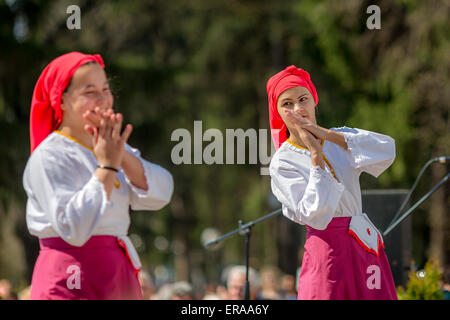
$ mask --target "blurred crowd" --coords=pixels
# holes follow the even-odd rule
[[[197,288],[187,281],[177,281],[165,283],[157,286],[148,272],[141,270],[139,274],[139,279],[142,289],[143,295],[145,300],[243,300],[245,288],[247,270],[245,266],[241,265],[235,265],[225,269],[222,273],[220,281],[212,281],[205,284],[200,288]],[[251,300],[297,300],[297,293],[296,280],[298,275],[283,274],[278,268],[271,266],[267,266],[262,268],[259,272],[250,267],[248,271],[249,289],[249,296]],[[21,290],[15,291],[9,280],[5,279],[0,279],[0,300],[29,300],[31,287],[29,286]],[[450,300],[450,284],[441,281],[440,286],[444,294],[444,300]]]
[[[241,265],[237,265],[225,269],[219,282],[207,282],[201,290],[196,290],[193,285],[185,281],[181,281],[165,284],[158,288],[154,286],[152,281],[146,272],[141,272],[139,276],[144,295],[144,299],[157,300],[242,300],[244,296],[247,270],[245,266]],[[295,300],[297,297],[295,275],[283,274],[275,267],[265,267],[259,273],[254,269],[250,267],[248,271],[249,289],[249,297],[253,300]]]
[[[176,281],[166,283],[156,286],[149,272],[141,270],[139,274],[139,280],[142,288],[144,299],[149,300],[242,300],[244,296],[247,269],[242,265],[236,265],[225,269],[219,281],[213,281],[205,283],[202,288],[197,288],[187,281]],[[254,269],[250,267],[248,271],[249,285],[249,295],[251,300],[295,300],[297,296],[296,285],[296,276],[282,273],[275,267],[268,266],[263,268],[258,272]],[[29,286],[21,290],[15,291],[9,280],[5,279],[0,279],[0,300],[29,300],[31,287]]]

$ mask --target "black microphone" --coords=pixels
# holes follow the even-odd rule
[[[432,162],[438,162],[443,164],[444,163],[448,162],[450,160],[450,156],[442,156],[438,157],[434,158],[433,157]]]

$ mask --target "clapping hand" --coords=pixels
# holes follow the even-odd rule
[[[324,140],[325,139],[326,131],[310,120],[295,112],[291,110],[286,110],[286,115],[287,115],[290,122],[298,128],[300,128],[309,131],[315,138]]]
[[[314,129],[319,126],[316,125],[308,119],[301,116],[301,115],[290,110],[287,110],[286,113],[288,119],[294,126],[297,133],[298,137],[302,139],[306,146],[310,151],[314,149],[315,150],[321,150],[320,138],[314,133],[320,130]]]
[[[124,146],[130,136],[133,128],[130,124],[126,125],[125,130],[121,133],[123,117],[120,113],[114,113],[112,109],[110,109],[102,113],[98,107],[93,111],[88,111],[83,114],[84,119],[89,123],[85,125],[84,129],[91,134],[93,145],[94,153],[99,164],[112,167],[118,169],[121,165],[125,150]]]

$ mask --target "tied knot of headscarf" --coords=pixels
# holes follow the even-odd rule
[[[30,134],[31,152],[52,132],[58,128],[62,121],[63,115],[61,108],[61,98],[64,91],[78,68],[87,63],[92,61],[97,63],[104,69],[104,63],[102,58],[99,54],[90,55],[77,52],[71,52],[60,56],[48,64],[42,72],[35,86],[31,103],[30,122]]]
[[[267,83],[267,90],[269,106],[269,115],[272,139],[276,149],[278,149],[287,138],[287,127],[279,114],[277,108],[278,97],[285,91],[291,88],[299,86],[304,87],[310,92],[316,104],[318,104],[318,96],[314,85],[308,72],[293,65],[292,64],[270,78]]]

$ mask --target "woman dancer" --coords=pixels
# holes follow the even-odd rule
[[[392,276],[387,258],[385,254],[381,234],[362,211],[359,177],[363,171],[377,177],[392,164],[395,157],[395,141],[388,136],[360,129],[346,128],[327,129],[317,125],[315,113],[318,102],[318,95],[308,73],[294,66],[290,66],[269,79],[267,86],[270,120],[273,141],[277,150],[271,161],[270,168],[272,192],[282,204],[283,214],[295,222],[306,226],[307,232],[304,255],[299,280],[298,299],[397,299]]]
[[[159,210],[169,202],[173,191],[172,175],[166,170],[141,158],[140,152],[126,144],[133,127],[128,124],[121,133],[123,116],[113,111],[113,97],[110,91],[101,56],[71,52],[55,59],[44,69],[36,84],[32,99],[30,122],[31,154],[26,166],[23,179],[24,187],[28,196],[27,209],[27,225],[31,234],[39,238],[41,249],[33,271],[31,290],[31,299],[143,299],[137,275],[141,266],[138,256],[127,234],[130,223],[129,207],[135,210]]]

